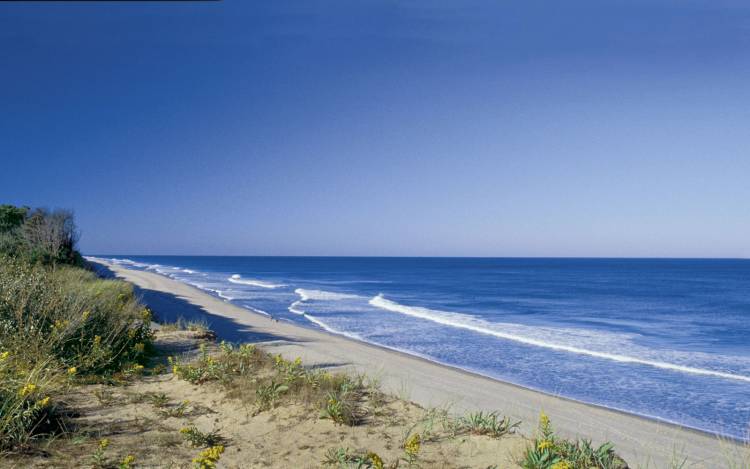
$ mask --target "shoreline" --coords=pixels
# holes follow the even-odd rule
[[[521,390],[537,393],[546,396],[621,414],[627,416],[639,418],[649,421],[673,426],[679,429],[696,433],[703,436],[729,441],[740,445],[750,443],[736,436],[718,433],[655,416],[643,414],[601,404],[589,402],[566,396],[555,394],[532,387],[523,385],[485,374],[480,371],[462,368],[456,365],[439,361],[417,353],[367,341],[354,335],[326,328],[307,316],[307,312],[300,314],[317,327],[317,328],[295,323],[285,318],[278,319],[271,314],[248,306],[239,305],[232,303],[233,298],[225,297],[213,290],[207,291],[186,282],[181,282],[161,273],[143,271],[183,284],[192,289],[197,293],[207,295],[218,299],[230,305],[275,321],[284,321],[288,324],[316,332],[356,342],[364,346],[373,347],[387,352],[396,353],[405,357],[417,359],[433,365],[437,365],[467,375],[515,387]],[[89,258],[122,268],[121,266],[110,262],[105,258],[93,256],[88,256]]]
[[[284,319],[280,319],[288,324],[336,337],[343,338],[365,346],[382,350],[386,352],[398,354],[405,357],[423,361],[428,364],[435,365],[466,375],[517,388],[522,391],[537,393],[545,396],[620,414],[626,416],[639,418],[645,421],[670,425],[680,430],[692,432],[705,437],[714,438],[732,442],[740,445],[747,443],[741,439],[733,436],[716,433],[654,416],[646,415],[600,404],[588,402],[570,397],[554,394],[538,389],[484,374],[478,371],[462,368],[458,366],[436,360],[416,353],[366,341],[348,334],[327,330],[322,327],[318,329],[306,327]],[[218,296],[222,300],[233,306],[244,309],[253,314],[261,314],[273,320],[277,320],[268,313],[260,313],[247,307],[233,304],[228,300]],[[212,295],[192,285],[185,284],[189,287],[195,289],[197,293],[205,294],[209,296]],[[179,281],[160,274],[156,273],[153,275],[161,275],[170,280]]]
[[[410,352],[370,342],[343,334],[325,330],[309,329],[336,337],[342,337],[348,340],[356,342],[365,346],[377,348],[386,352],[399,354],[407,358],[411,358],[423,361],[428,364],[440,366],[455,372],[462,373],[472,377],[488,380],[488,381],[514,387],[522,391],[540,394],[547,397],[558,399],[607,411],[615,412],[622,415],[642,419],[649,422],[659,423],[675,427],[680,430],[692,432],[702,436],[729,441],[738,444],[743,444],[747,442],[733,436],[715,433],[698,428],[685,425],[655,416],[641,414],[600,404],[588,402],[570,397],[554,394],[538,389],[522,385],[484,374],[478,371],[461,368],[457,366],[442,362]],[[247,311],[254,314],[260,314],[248,309]],[[304,326],[293,324],[299,327]],[[232,305],[242,308],[242,306]]]
[[[655,418],[552,394],[512,383],[406,352],[328,331],[314,329],[264,316],[205,292],[193,286],[156,273],[128,269],[99,258],[89,258],[90,262],[106,268],[111,274],[135,285],[143,297],[145,303],[164,319],[175,314],[181,308],[193,308],[192,314],[180,314],[187,319],[191,316],[206,319],[219,337],[236,336],[242,341],[262,343],[270,351],[292,358],[299,355],[316,366],[345,367],[379,377],[387,390],[395,394],[409,392],[407,399],[424,406],[451,405],[453,410],[502,410],[522,420],[521,432],[531,436],[541,409],[549,414],[557,430],[564,435],[591,439],[598,444],[609,439],[632,467],[663,467],[673,460],[676,452],[678,459],[687,458],[692,467],[713,467],[729,454],[741,450],[741,440]],[[219,318],[230,320],[228,324],[212,324]]]

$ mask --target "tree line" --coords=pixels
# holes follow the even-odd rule
[[[53,265],[61,263],[66,264],[81,264],[81,256],[76,250],[79,233],[75,224],[73,212],[65,209],[50,210],[43,208],[32,209],[24,206],[5,205],[0,205],[0,255],[6,255],[12,257],[22,257],[33,263],[40,263]]]

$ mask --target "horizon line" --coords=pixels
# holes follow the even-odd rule
[[[275,255],[253,254],[131,254],[80,254],[85,257],[127,256],[142,257],[247,257],[290,258],[393,258],[416,259],[422,258],[427,259],[439,258],[450,259],[559,259],[624,260],[743,260],[750,260],[750,257],[673,257],[651,256],[634,256],[630,257],[620,256],[495,256],[425,255],[416,255],[412,256],[406,255]]]

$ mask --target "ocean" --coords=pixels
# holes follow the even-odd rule
[[[544,392],[747,441],[750,424],[750,260],[644,259],[282,257],[98,256],[133,269],[152,271],[192,285],[248,310],[248,314],[261,314],[357,339]]]

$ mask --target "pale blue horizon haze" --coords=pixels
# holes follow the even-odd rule
[[[73,208],[81,231],[80,249],[87,254],[656,257],[750,257],[750,3],[730,0],[527,1],[227,2],[62,2],[0,3],[0,203]]]

